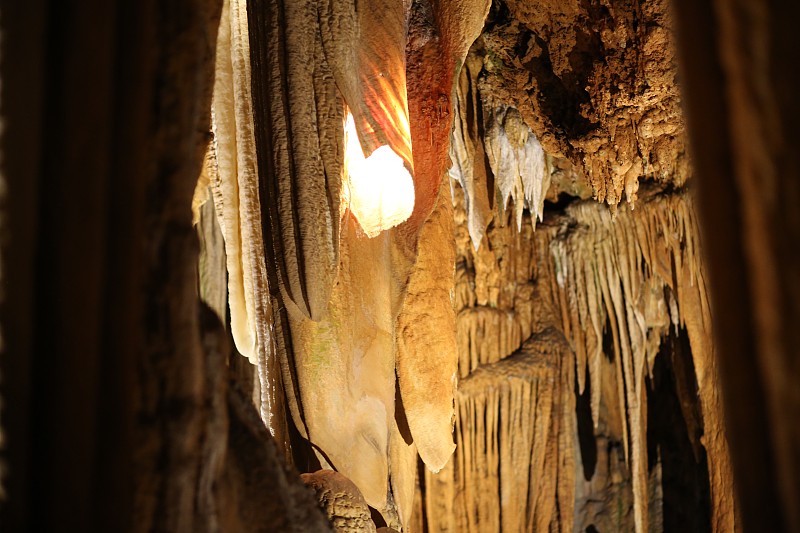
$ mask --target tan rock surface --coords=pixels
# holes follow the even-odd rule
[[[377,530],[370,516],[369,507],[355,484],[340,473],[330,470],[320,470],[313,473],[302,474],[301,479],[305,484],[314,489],[317,499],[337,533],[373,533]]]

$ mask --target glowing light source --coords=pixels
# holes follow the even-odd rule
[[[380,146],[366,159],[358,138],[352,114],[348,111],[345,127],[345,168],[347,176],[347,185],[344,189],[345,199],[349,204],[350,210],[367,236],[373,237],[384,231],[400,224],[409,218],[414,208],[415,195],[412,177],[404,165],[403,159],[388,145]]]

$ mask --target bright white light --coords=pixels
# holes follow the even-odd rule
[[[345,166],[349,184],[344,193],[349,196],[349,208],[368,237],[372,237],[407,220],[413,211],[415,196],[413,181],[400,156],[388,145],[381,146],[366,159],[358,138],[352,113],[348,112],[345,128],[345,141],[346,145]]]

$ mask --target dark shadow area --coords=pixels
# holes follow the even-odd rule
[[[662,469],[663,519],[664,531],[697,532],[711,532],[710,491],[706,453],[699,443],[698,427],[702,427],[698,418],[699,402],[687,334],[682,330],[677,336],[673,330],[663,341],[655,361],[652,377],[647,378],[647,398],[648,420],[647,440],[648,448],[648,465],[651,471],[655,467],[660,456]]]
[[[291,446],[292,458],[295,467],[300,473],[315,472],[322,468],[321,464],[318,459],[311,444],[300,434],[292,420],[289,420],[288,427]]]
[[[589,372],[586,372],[586,382],[583,394],[579,394],[577,378],[575,382],[576,410],[576,414],[578,433],[578,437],[580,448],[584,479],[587,481],[591,480],[594,475],[596,469],[598,453],[597,450],[597,441],[595,436],[591,410],[591,396],[592,384]]]
[[[563,213],[566,208],[573,203],[581,199],[564,192],[561,192],[558,196],[555,202],[546,199],[544,203],[544,210],[545,214],[554,213]]]
[[[399,431],[404,441],[407,445],[411,445],[413,443],[413,439],[411,433],[408,423],[400,390],[399,384],[396,377],[395,394],[395,419],[397,423]]]
[[[369,507],[371,518],[375,524],[377,528],[383,527],[387,527],[387,525],[381,514],[375,508]]]
[[[606,357],[608,361],[613,363],[615,358],[614,343],[613,335],[609,318],[607,316],[603,329],[602,347],[603,353]]]

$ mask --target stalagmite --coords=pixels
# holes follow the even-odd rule
[[[334,529],[338,533],[373,533],[377,530],[370,516],[369,508],[357,487],[343,475],[331,470],[320,470],[316,472],[304,474],[300,476],[304,483],[314,489],[318,502],[324,510]]]

